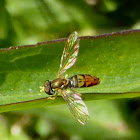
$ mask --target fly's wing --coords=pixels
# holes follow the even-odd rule
[[[85,104],[82,99],[78,94],[79,93],[68,93],[67,90],[62,90],[60,91],[62,96],[65,100],[67,103],[68,107],[77,120],[82,124],[85,125],[89,119],[89,115],[87,106]]]
[[[58,74],[58,77],[61,77],[61,75],[75,63],[78,53],[79,49],[79,41],[78,34],[76,31],[72,33],[68,38],[65,46],[63,52],[61,59],[61,62]]]

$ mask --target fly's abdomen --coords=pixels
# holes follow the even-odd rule
[[[83,75],[79,74],[79,75],[72,76],[70,79],[69,77],[70,83],[71,88],[76,88],[87,87],[94,86],[100,83],[100,82],[99,78],[89,75]]]

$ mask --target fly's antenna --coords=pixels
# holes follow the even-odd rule
[[[40,88],[40,92],[43,92],[44,91],[44,86],[42,87],[41,85]]]

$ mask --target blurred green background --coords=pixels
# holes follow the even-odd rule
[[[140,9],[139,0],[99,0],[28,0],[0,0],[0,48],[7,48],[11,46],[25,45],[59,38],[66,37],[72,32],[76,30],[81,35],[97,35],[105,33],[109,33],[129,29],[140,29]],[[21,139],[51,139],[49,140],[67,139],[75,140],[88,139],[139,139],[140,137],[139,133],[140,129],[140,101],[138,97],[134,99],[106,100],[92,101],[86,102],[91,116],[89,123],[85,126],[80,125],[71,114],[66,105],[60,105],[43,108],[29,110],[4,113],[0,114],[0,139],[6,140],[8,139],[12,140]]]

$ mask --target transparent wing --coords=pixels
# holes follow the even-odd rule
[[[89,115],[87,106],[85,104],[82,99],[78,94],[79,93],[69,93],[65,90],[61,90],[60,93],[61,91],[62,96],[65,100],[67,103],[68,107],[77,120],[82,124],[85,125],[89,119]]]
[[[61,77],[61,75],[75,63],[78,53],[79,49],[79,41],[78,34],[76,31],[72,33],[68,38],[65,46],[63,52],[61,59],[61,62],[58,74],[58,77]]]

